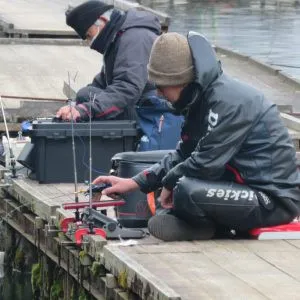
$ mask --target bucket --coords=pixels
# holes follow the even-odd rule
[[[127,204],[116,208],[117,218],[118,221],[122,226],[130,228],[136,228],[147,227],[148,220],[153,214],[153,210],[151,213],[151,205],[149,208],[147,194],[145,194],[140,191],[135,191],[124,195],[123,198]],[[130,178],[141,172],[160,160],[170,151],[168,150],[160,150],[156,151],[136,152],[125,152],[116,154],[112,159],[113,167],[113,171],[117,176],[125,178]]]

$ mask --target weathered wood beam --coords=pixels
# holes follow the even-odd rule
[[[283,118],[284,123],[287,127],[296,131],[300,132],[300,119],[298,118],[285,113],[280,113],[282,120]]]

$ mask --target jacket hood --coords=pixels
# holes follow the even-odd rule
[[[130,9],[132,10],[128,10],[126,18],[122,26],[121,25],[121,30],[126,30],[130,28],[137,27],[142,27],[147,28],[151,30],[156,34],[160,34],[161,28],[160,23],[157,17],[151,13],[143,11],[138,11],[134,9]]]
[[[190,46],[194,65],[195,78],[195,82],[197,82],[201,87],[204,92],[209,85],[221,75],[222,73],[221,65],[212,46],[211,45],[204,36],[196,32],[190,31],[187,36],[188,42]]]

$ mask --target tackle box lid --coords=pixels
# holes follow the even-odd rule
[[[128,120],[111,120],[107,121],[102,121],[82,122],[73,122],[74,132],[74,136],[92,136],[99,136],[109,138],[121,138],[127,136],[137,136],[136,121]],[[57,122],[57,121],[54,122],[52,118],[35,119],[32,123],[32,128],[29,133],[30,137],[40,137],[55,138],[72,137],[72,122],[61,121]]]

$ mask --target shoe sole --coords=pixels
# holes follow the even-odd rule
[[[160,215],[154,216],[149,220],[148,225],[148,229],[150,233],[155,237],[164,241],[181,241],[202,240],[206,240],[210,239],[214,236],[215,230],[214,226],[209,226],[205,223],[203,227],[193,227],[173,215],[167,214],[165,215]]]

